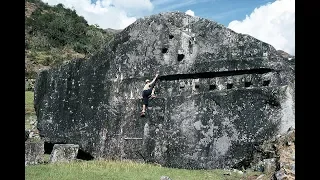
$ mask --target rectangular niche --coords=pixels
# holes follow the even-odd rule
[[[228,83],[227,85],[227,89],[232,89],[233,87],[233,83]]]
[[[269,86],[269,85],[271,81],[272,80],[263,80],[262,85],[263,86]]]
[[[253,85],[251,81],[245,81],[244,86],[247,87],[251,87],[249,86]]]
[[[217,88],[218,87],[214,84],[210,84],[212,85],[209,85],[209,90],[216,90]]]

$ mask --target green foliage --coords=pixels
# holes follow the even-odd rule
[[[40,50],[46,50],[50,49],[51,45],[48,39],[48,37],[44,36],[42,33],[36,32],[33,37],[32,35],[30,38],[30,44],[28,44],[28,49],[38,50],[42,51]]]
[[[32,13],[30,17],[26,19],[25,25],[28,27],[29,31],[28,33],[32,35],[32,36],[41,37],[45,36],[49,44],[54,47],[62,47],[68,45],[72,45],[78,42],[84,44],[88,44],[90,41],[90,37],[86,36],[86,32],[88,31],[89,27],[86,21],[83,17],[77,15],[75,10],[65,9],[62,4],[58,4],[48,11],[44,11],[42,8],[38,8]],[[49,47],[44,44],[36,44],[43,48],[48,49]],[[80,53],[85,53],[84,51]],[[101,38],[105,38],[104,36]]]
[[[37,165],[29,166],[25,167],[25,175],[26,179],[35,180],[52,179],[50,180],[71,179],[84,180],[93,179],[97,180],[102,179],[106,180],[108,179],[113,180],[117,179],[126,180],[139,180],[137,179],[151,180],[160,179],[161,176],[167,176],[174,180],[207,180],[207,179],[224,180],[257,179],[258,173],[251,172],[246,174],[240,174],[236,172],[229,172],[222,170],[192,170],[169,168],[161,167],[149,164],[129,162],[107,161],[85,161],[83,162],[61,163]]]
[[[73,58],[88,58],[97,52],[111,39],[112,35],[96,25],[88,25],[87,21],[81,16],[77,15],[76,11],[71,9],[66,8],[61,4],[54,6],[50,6],[46,3],[44,3],[40,0],[26,0],[26,12],[30,12],[30,16],[25,18],[25,25],[26,43],[25,47],[26,51],[26,60],[33,63],[28,63],[26,74],[27,78],[34,78],[35,75],[33,65],[53,66],[61,64],[65,61],[69,61]]]

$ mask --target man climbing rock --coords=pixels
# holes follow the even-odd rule
[[[148,104],[149,98],[151,99],[156,97],[154,93],[155,91],[155,82],[157,79],[159,74],[157,73],[153,80],[152,79],[151,83],[149,79],[146,79],[142,94],[143,102],[142,110],[141,115],[143,117],[145,116],[145,112],[147,107],[148,107]]]

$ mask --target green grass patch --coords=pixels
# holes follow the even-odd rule
[[[27,130],[32,128],[30,124],[30,115],[25,115],[25,129]]]
[[[33,115],[35,114],[34,105],[34,92],[30,91],[25,91],[25,114],[28,115]]]
[[[116,161],[84,161],[68,163],[42,164],[25,167],[25,176],[27,180],[44,180],[42,179],[51,180],[86,180],[90,179],[95,180],[153,180],[159,180],[161,176],[167,176],[174,180],[205,180],[209,179],[222,180],[229,180],[250,179],[254,177],[256,178],[259,174],[255,172],[251,172],[243,174],[240,174],[236,172],[232,172],[228,175],[224,175],[229,171],[219,170],[192,170],[169,168],[162,167],[150,164],[132,162],[128,161],[124,162]]]
[[[32,127],[31,128],[30,122],[32,119],[36,119],[34,107],[34,92],[30,91],[25,91],[25,129],[31,129]]]

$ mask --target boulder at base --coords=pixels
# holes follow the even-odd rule
[[[53,146],[53,150],[52,150],[49,162],[51,163],[58,162],[69,162],[75,160],[77,156],[79,148],[79,145],[71,144],[56,144]]]
[[[44,154],[44,142],[42,141],[30,142],[32,141],[26,141],[25,144],[25,165],[31,165],[40,164],[38,163],[42,162],[42,158]]]

